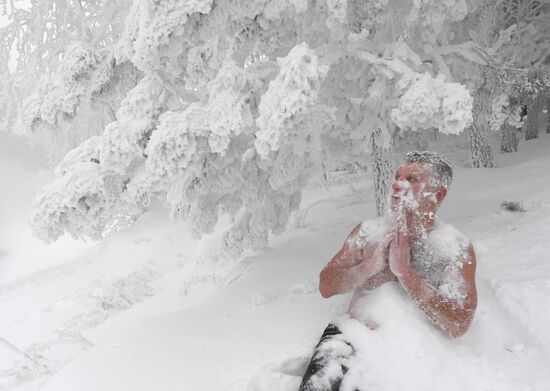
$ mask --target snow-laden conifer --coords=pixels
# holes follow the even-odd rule
[[[71,2],[56,6],[53,1],[40,3],[52,15],[58,40],[48,36],[48,48],[23,50],[20,71],[29,72],[33,52],[45,59],[44,76],[35,84],[17,84],[15,75],[1,82],[26,98],[21,109],[0,110],[3,123],[12,123],[18,116],[21,132],[36,140],[42,136],[50,147],[66,155],[56,170],[57,179],[39,194],[32,220],[41,236],[53,240],[66,231],[75,236],[97,238],[111,232],[117,221],[132,221],[149,208],[153,199],[168,207],[173,218],[186,218],[196,235],[211,233],[222,216],[228,215],[230,223],[221,247],[233,255],[265,244],[271,234],[281,232],[293,211],[299,207],[300,193],[311,179],[331,171],[351,168],[372,170],[379,215],[385,211],[385,198],[392,172],[392,149],[396,131],[436,129],[442,133],[456,135],[469,128],[474,165],[492,165],[484,133],[491,117],[489,107],[497,94],[507,94],[498,84],[496,64],[521,41],[490,0],[478,5],[462,1],[355,0],[215,1],[137,0],[108,5],[101,1],[79,2],[81,8],[71,9]],[[11,39],[0,45],[3,53],[9,53],[8,42],[15,42],[13,26],[1,32]],[[533,37],[539,39],[543,27],[535,12]],[[13,24],[26,20],[24,13],[14,12]],[[25,36],[37,43],[38,33]],[[59,12],[66,12],[67,21],[57,17]],[[72,210],[83,203],[90,207]],[[66,22],[67,34],[60,32]]]

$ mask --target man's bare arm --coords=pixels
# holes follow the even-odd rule
[[[475,284],[475,275],[476,261],[473,246],[469,246],[462,259],[462,267],[457,267],[452,271],[456,274],[451,278],[458,279],[462,285],[462,297],[455,298],[444,295],[437,289],[424,280],[410,265],[410,252],[407,239],[401,235],[397,243],[392,242],[390,246],[390,267],[406,291],[431,321],[448,335],[453,338],[460,336],[467,331],[471,323],[477,304],[477,294]],[[407,240],[407,244],[402,243]]]
[[[325,267],[321,272],[319,288],[321,295],[326,298],[330,297],[337,294],[347,293],[361,286],[371,277],[383,270],[384,266],[384,260],[378,250],[378,245],[374,244],[357,244],[357,238],[361,242],[360,233],[361,224],[358,224],[351,232],[340,250]]]
[[[393,281],[398,282],[397,278],[391,271],[388,265],[386,265],[385,269],[377,273],[368,279],[361,287],[361,289],[372,290],[377,288],[387,282]]]

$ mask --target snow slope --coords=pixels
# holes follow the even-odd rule
[[[37,166],[22,166],[23,159],[8,170],[2,160],[0,172],[6,190],[1,194],[0,293],[0,389],[61,391],[66,390],[296,390],[312,350],[328,321],[342,318],[349,295],[323,300],[317,292],[318,272],[341,245],[348,232],[361,220],[373,217],[374,206],[369,177],[337,178],[329,188],[313,187],[304,194],[304,212],[296,220],[296,225],[272,241],[269,248],[234,262],[215,257],[216,234],[199,242],[193,240],[182,223],[169,223],[162,208],[155,208],[128,231],[118,233],[99,243],[81,243],[67,239],[48,247],[31,238],[23,220],[33,191],[48,179],[48,173],[37,171]],[[549,390],[550,326],[550,264],[547,260],[550,249],[550,137],[546,136],[523,144],[520,153],[497,157],[499,169],[456,169],[454,182],[440,215],[472,239],[478,258],[477,278],[479,305],[471,330],[458,340],[448,340],[425,321],[423,317],[393,286],[383,286],[373,304],[387,310],[388,321],[377,330],[366,332],[349,320],[344,327],[361,336],[365,367],[355,375],[372,389],[479,390]],[[520,200],[527,212],[509,212],[498,208],[502,200]],[[17,207],[7,207],[18,199]]]

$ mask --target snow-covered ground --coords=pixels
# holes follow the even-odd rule
[[[13,138],[2,134],[0,161],[0,314],[0,389],[59,391],[70,390],[212,390],[285,391],[296,390],[312,350],[328,321],[344,314],[349,295],[323,300],[317,292],[318,273],[340,246],[350,230],[362,219],[373,217],[374,208],[370,177],[338,178],[329,188],[313,187],[304,194],[303,212],[287,232],[272,240],[268,249],[235,262],[215,257],[216,234],[199,242],[193,239],[182,222],[169,223],[166,211],[159,207],[144,215],[134,226],[99,243],[76,242],[67,238],[48,246],[32,238],[25,221],[34,192],[51,177],[37,154]],[[365,344],[372,353],[365,358],[364,378],[371,390],[550,390],[550,305],[550,227],[550,137],[544,133],[541,138],[522,144],[519,154],[497,155],[498,169],[456,169],[454,183],[441,211],[441,219],[452,224],[472,239],[478,258],[477,280],[479,303],[473,325],[468,333],[455,341],[446,338],[425,321],[419,310],[409,307],[403,297],[387,287],[386,300],[373,304],[389,306],[387,321],[374,331],[365,332]],[[521,201],[526,212],[509,212],[498,207],[502,200]]]

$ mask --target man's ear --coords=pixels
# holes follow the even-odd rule
[[[440,187],[436,192],[435,196],[438,203],[441,203],[444,198],[446,197],[448,190],[446,187]]]

